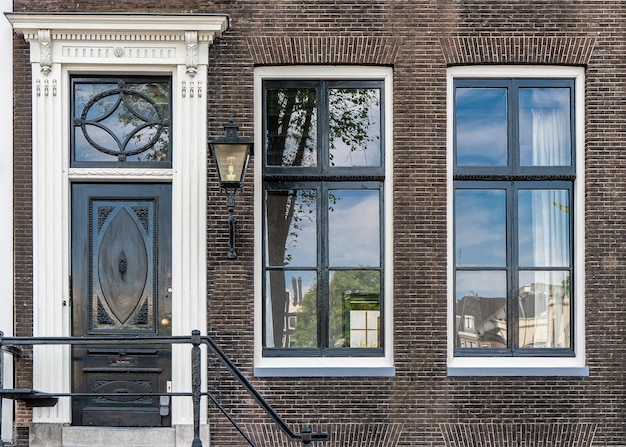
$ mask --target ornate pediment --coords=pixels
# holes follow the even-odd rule
[[[185,65],[189,76],[194,77],[199,63],[207,62],[209,45],[225,31],[229,24],[228,16],[213,14],[137,14],[115,13],[85,14],[77,13],[6,13],[8,18],[17,33],[24,36],[25,40],[31,44],[31,62],[39,64],[41,73],[46,77],[54,63],[91,64],[160,64]]]

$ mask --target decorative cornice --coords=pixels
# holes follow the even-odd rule
[[[6,15],[16,32],[24,37],[31,45],[32,62],[39,63],[41,72],[45,77],[51,72],[53,63],[62,63],[103,64],[156,63],[185,64],[188,76],[192,77],[196,75],[200,61],[206,59],[208,45],[221,36],[229,24],[229,17],[225,15],[191,14],[133,14],[115,13],[93,14],[69,13],[7,13]]]
[[[190,31],[198,32],[198,42],[211,42],[222,35],[229,25],[229,19],[228,15],[208,14],[144,14],[110,13],[87,14],[79,13],[5,13],[17,33],[23,35],[27,41],[38,39],[39,29],[49,29],[52,39],[70,41],[76,40],[151,41],[185,41],[185,32]]]

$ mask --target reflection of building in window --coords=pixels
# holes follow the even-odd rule
[[[456,311],[457,333],[457,346],[471,348],[480,346],[493,348],[506,347],[507,343],[506,314],[506,298],[486,298],[475,295],[469,295],[462,298],[457,304]]]
[[[292,291],[288,290],[285,291],[287,298],[285,303],[286,307],[284,314],[285,316],[283,339],[283,346],[290,347],[294,346],[297,343],[293,333],[297,323],[297,313],[301,311],[302,295],[302,278],[300,277],[296,278],[292,276]]]
[[[551,343],[561,346],[570,346],[570,298],[565,285],[552,285],[540,283],[526,285],[520,288],[519,301],[520,316],[519,321],[519,347],[524,348],[533,348],[550,347]]]
[[[369,293],[367,294],[349,291],[343,294],[343,301],[344,305],[343,316],[343,335],[342,346],[357,347],[377,347],[381,346],[380,339],[380,318],[379,293]]]
[[[565,347],[570,344],[570,300],[565,285],[552,285],[541,283],[526,284],[520,288],[519,301],[519,339],[517,343],[520,348],[532,348],[549,347],[551,341]],[[457,304],[456,311],[457,333],[457,346],[464,347],[484,347],[491,348],[506,347],[507,343],[506,316],[506,304],[504,298],[487,298],[474,295],[469,295],[462,298]]]
[[[351,324],[350,331],[350,347],[377,347],[379,343],[380,311],[362,311],[356,310],[350,312],[350,320]]]
[[[274,357],[299,351],[306,356],[336,356],[341,351],[359,356],[382,356],[384,324],[373,311],[380,312],[385,299],[383,294],[384,262],[383,240],[385,221],[383,204],[385,167],[384,110],[384,80],[288,80],[267,79],[262,82],[263,112],[262,204],[264,248],[263,267],[263,355]],[[341,295],[347,290],[375,293],[376,304],[355,301],[347,309]],[[352,319],[363,319],[359,326],[365,336],[359,335],[358,346],[350,342]],[[289,297],[285,290],[298,288],[289,284],[292,277],[302,277],[303,293]]]
[[[574,83],[572,79],[458,79],[454,79],[453,177],[454,228],[455,334],[455,348],[479,347],[500,349],[498,355],[550,355],[560,349],[559,355],[572,355],[570,279],[574,271],[574,255],[572,241],[576,167],[574,161],[575,110]]]

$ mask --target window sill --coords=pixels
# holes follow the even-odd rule
[[[574,377],[589,377],[589,369],[585,362],[584,358],[570,357],[517,357],[513,358],[493,357],[448,357],[447,372],[448,377],[470,377],[474,376],[545,377],[551,376]]]
[[[395,377],[395,367],[391,367],[254,367],[254,377]]]
[[[290,357],[258,357],[255,362],[254,377],[395,377],[395,370],[392,359],[388,357]]]
[[[586,365],[585,367],[500,367],[448,367],[447,374],[450,377],[478,377],[491,376],[514,377],[546,377],[550,376],[569,377],[589,377],[589,369]]]

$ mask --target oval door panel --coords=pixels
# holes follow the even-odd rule
[[[97,261],[98,267],[99,284],[102,294],[102,298],[115,317],[123,324],[131,317],[140,304],[145,291],[151,287],[148,282],[149,264],[146,243],[144,236],[145,231],[129,213],[125,207],[121,207],[103,228]]]

